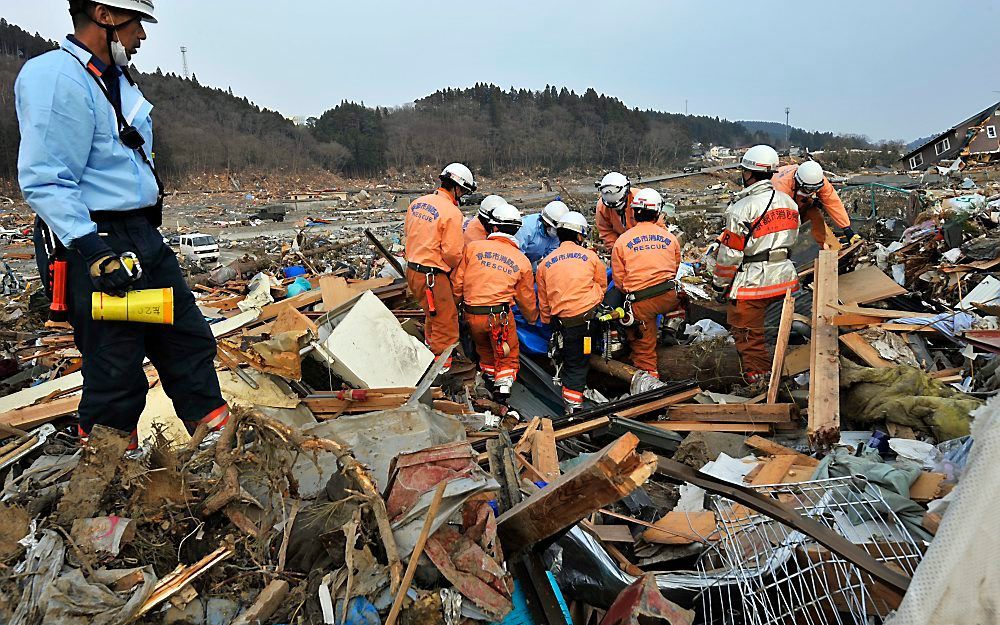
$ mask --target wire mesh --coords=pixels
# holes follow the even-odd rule
[[[718,533],[696,565],[702,619],[705,624],[760,625],[866,624],[885,617],[894,607],[892,593],[877,586],[872,576],[798,531],[724,498],[716,498],[713,502],[719,521]],[[873,557],[911,576],[922,556],[919,547],[874,486],[861,476],[796,483],[754,487],[759,492],[775,499],[831,529],[868,551]]]

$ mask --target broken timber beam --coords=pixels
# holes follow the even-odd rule
[[[817,262],[814,288],[808,419],[807,434],[813,447],[826,448],[836,443],[840,435],[839,392],[839,364],[838,331],[832,323],[838,301],[838,271],[837,252],[830,250],[821,250]]]
[[[771,375],[766,400],[766,404],[775,404],[780,386],[785,356],[788,347],[793,318],[795,311],[795,299],[791,289],[788,289],[784,298],[772,364]]]
[[[672,420],[714,423],[780,423],[792,421],[797,411],[794,404],[739,404],[696,404],[672,406],[668,411],[668,421],[662,423],[668,426]]]
[[[529,498],[516,505],[497,519],[498,533],[507,554],[523,554],[536,544],[559,533],[599,509],[625,497],[641,486],[656,471],[656,455],[647,452],[639,454],[636,450],[640,439],[630,433],[618,439]]]
[[[905,593],[910,583],[910,578],[873,557],[868,551],[853,543],[831,529],[813,520],[799,514],[790,507],[758,492],[729,483],[709,475],[703,474],[681,463],[658,456],[657,472],[662,475],[697,486],[707,491],[721,495],[757,512],[800,531],[828,549],[834,552],[869,574],[880,583],[901,594]]]
[[[800,453],[790,448],[765,438],[758,436],[752,436],[747,439],[744,444],[751,448],[769,455],[776,456],[787,455],[796,457],[796,465],[812,467],[818,466],[820,460]]]

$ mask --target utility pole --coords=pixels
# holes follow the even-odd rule
[[[790,108],[786,106],[785,108],[786,120],[786,145],[790,145],[790,125],[789,121],[790,117]]]
[[[180,49],[182,57],[183,74],[185,79],[189,79],[190,75],[188,63],[187,58],[187,47],[181,45]]]
[[[685,115],[688,115],[688,101],[689,100],[685,99]]]

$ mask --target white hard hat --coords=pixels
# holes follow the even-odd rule
[[[624,202],[630,187],[630,181],[626,176],[618,172],[608,172],[597,185],[604,203],[608,208],[619,208],[624,206]]]
[[[546,205],[541,214],[541,219],[549,226],[554,228],[563,216],[570,212],[570,210],[565,203],[557,200]]]
[[[635,194],[630,206],[634,212],[640,212],[645,211],[654,212],[658,214],[662,211],[664,204],[662,196],[655,190],[651,188],[645,188],[640,190]]]
[[[508,203],[500,195],[489,195],[483,199],[478,210],[478,214],[483,217],[488,218],[490,217],[494,209]]]
[[[586,237],[589,231],[589,225],[585,216],[578,212],[574,211],[569,211],[558,220],[557,229],[565,229],[582,235]]]
[[[441,180],[449,179],[468,192],[474,192],[477,186],[472,173],[468,167],[460,163],[453,163],[444,168],[440,176]]]
[[[766,145],[756,145],[747,150],[743,156],[740,163],[740,167],[752,171],[756,171],[772,173],[777,170],[779,163],[779,156],[775,149]]]
[[[152,0],[94,0],[96,4],[104,5],[104,6],[126,10],[133,11],[141,15],[141,20],[150,23],[157,23],[154,12],[154,4]]]
[[[814,192],[823,186],[825,179],[824,171],[821,165],[815,161],[806,161],[798,166],[794,176],[795,180],[802,189],[808,192]]]
[[[496,207],[492,212],[490,219],[490,224],[496,226],[504,226],[504,225],[521,227],[522,219],[520,211],[515,207],[509,204],[505,203]]]

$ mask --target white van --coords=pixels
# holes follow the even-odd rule
[[[217,261],[220,255],[218,245],[215,239],[210,235],[198,233],[181,235],[179,243],[179,250],[182,257],[189,259],[200,261]]]

